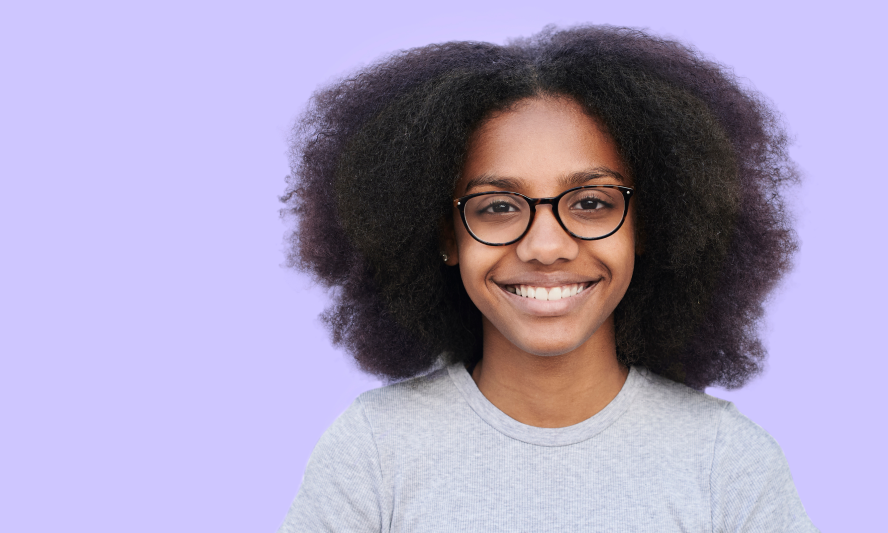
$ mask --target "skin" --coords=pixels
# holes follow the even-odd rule
[[[637,250],[632,201],[621,230],[603,240],[585,241],[570,236],[560,227],[549,206],[539,206],[532,226],[522,240],[509,246],[491,247],[476,241],[468,234],[455,208],[452,228],[445,232],[443,245],[448,265],[459,266],[465,289],[483,315],[483,357],[471,374],[483,395],[505,414],[527,425],[552,428],[569,426],[590,418],[614,399],[624,384],[629,370],[616,360],[613,312],[625,293],[631,279]],[[542,97],[523,100],[507,111],[494,115],[474,134],[454,197],[491,190],[510,190],[532,197],[553,197],[570,188],[583,184],[610,184],[633,186],[613,139],[572,98]],[[505,285],[520,283],[548,287],[578,282],[592,283],[589,288],[569,299],[551,302],[531,300],[506,292]],[[582,175],[584,183],[575,182]]]

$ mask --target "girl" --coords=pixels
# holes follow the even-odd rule
[[[591,26],[562,31],[551,30],[504,46],[470,42],[445,43],[399,53],[317,93],[295,131],[292,147],[293,173],[283,199],[298,224],[291,235],[290,263],[334,290],[334,304],[324,316],[336,344],[346,347],[363,369],[394,383],[360,396],[320,439],[281,531],[416,532],[474,531],[815,531],[800,502],[778,443],[728,403],[701,392],[710,384],[738,388],[759,372],[765,353],[758,336],[763,300],[788,268],[796,243],[781,194],[797,177],[778,116],[757,94],[741,86],[731,72],[686,46],[629,29]]]

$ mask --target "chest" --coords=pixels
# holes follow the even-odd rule
[[[704,463],[688,450],[650,443],[609,442],[606,438],[582,445],[550,448],[506,441],[493,445],[480,446],[467,439],[446,440],[435,446],[405,451],[386,477],[391,499],[391,532],[475,531],[479,532],[560,531],[616,532],[621,531],[710,531],[708,472]]]

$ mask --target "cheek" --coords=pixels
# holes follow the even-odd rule
[[[490,269],[497,259],[491,252],[495,252],[495,248],[483,245],[479,243],[466,234],[463,239],[458,239],[459,266],[462,279],[465,286],[470,295],[476,290],[479,284],[483,285]]]
[[[485,302],[491,298],[489,291],[491,290],[486,281],[491,274],[509,251],[509,247],[496,247],[484,245],[473,239],[467,232],[464,227],[459,227],[456,232],[456,240],[459,258],[458,265],[463,284],[468,294],[478,308],[484,310],[490,307]]]
[[[618,233],[599,241],[587,241],[585,256],[589,262],[590,271],[603,272],[609,287],[607,299],[615,305],[620,300],[627,289],[633,274],[635,257],[635,241],[633,233],[629,231],[624,232],[625,226]]]
[[[635,253],[635,240],[632,232],[628,231],[622,235],[615,235],[610,238],[617,237],[612,243],[613,247],[607,255],[606,263],[613,279],[615,296],[620,300],[628,287],[632,277],[634,269]]]

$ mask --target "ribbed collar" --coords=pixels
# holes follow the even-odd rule
[[[477,415],[498,431],[512,438],[530,444],[542,446],[566,446],[587,440],[605,429],[620,417],[630,406],[636,394],[649,380],[643,378],[647,372],[646,368],[632,366],[623,387],[614,399],[603,409],[590,418],[571,426],[560,428],[543,428],[527,425],[517,421],[507,415],[491,403],[481,392],[463,364],[459,363],[447,367],[449,374],[454,384]]]

